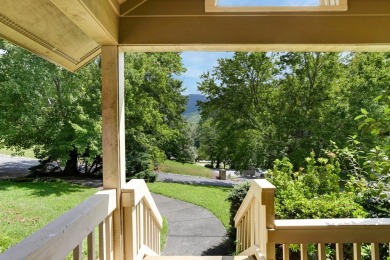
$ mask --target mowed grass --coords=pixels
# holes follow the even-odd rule
[[[160,171],[167,173],[179,174],[181,175],[196,176],[208,178],[212,178],[213,174],[212,170],[209,169],[195,164],[183,163],[185,164],[170,160],[167,160],[162,163],[159,166]]]
[[[169,232],[168,222],[166,218],[165,217],[161,217],[163,218],[163,223],[162,228],[160,234],[160,250],[162,251],[164,248],[167,241],[168,232]]]
[[[33,182],[22,182],[0,181],[0,246],[0,253],[19,242],[31,234],[44,226],[97,192],[97,188],[89,188],[71,184],[61,181],[45,182],[41,181]]]
[[[208,210],[214,214],[222,223],[226,229],[229,228],[229,215],[230,203],[225,199],[232,188],[214,186],[194,185],[171,183],[156,182],[154,183],[149,183],[147,184],[151,192],[163,195],[191,203],[202,207]]]
[[[35,157],[34,153],[32,149],[27,149],[29,150],[24,150],[18,153],[17,156],[21,156],[31,158],[35,158]],[[15,152],[11,150],[3,148],[1,149],[0,150],[0,154],[13,156],[14,154],[15,156]]]

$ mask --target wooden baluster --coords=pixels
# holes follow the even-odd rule
[[[156,232],[155,240],[156,238],[155,252],[158,252],[159,242],[159,233],[157,221],[155,226]]]
[[[255,232],[254,223],[254,210],[253,203],[254,205],[254,200],[252,200],[250,208],[249,216],[250,218],[250,241],[249,246],[253,246],[255,244],[254,239],[255,241],[254,236],[254,230]]]
[[[101,260],[105,260],[106,258],[106,244],[105,237],[106,239],[105,230],[105,221],[103,221],[103,222],[99,224],[99,259]]]
[[[143,241],[144,245],[147,245],[148,244],[147,239],[148,241],[147,228],[147,208],[144,204],[143,213]]]
[[[110,214],[106,220],[108,221],[108,224],[106,224],[106,235],[108,236],[107,251],[107,252],[109,255],[107,259],[114,259],[114,239],[113,218],[113,214]]]
[[[242,250],[245,250],[246,248],[246,215],[244,215],[243,218],[243,235],[242,246]]]
[[[157,249],[156,251],[160,256],[161,243],[161,239],[160,234],[161,236],[161,231],[159,228],[157,231],[157,243],[158,241],[157,245]]]
[[[342,260],[344,259],[343,248],[343,244],[341,243],[336,243],[336,260]]]
[[[148,237],[149,237],[148,241],[148,245],[151,249],[152,247],[152,226],[151,222],[153,221],[152,215],[149,209],[148,220]]]
[[[318,259],[323,260],[327,259],[326,258],[325,249],[325,243],[318,243]]]
[[[289,260],[289,244],[283,244],[283,260]]]
[[[156,229],[156,224],[157,223],[153,222],[153,247],[151,248],[155,249],[156,247],[156,232],[157,234]]]
[[[241,240],[241,221],[237,226],[237,233],[236,235],[237,239],[236,248],[236,252],[241,252],[241,246],[240,248]]]
[[[76,260],[82,260],[82,241],[80,244],[73,249],[73,259]]]
[[[359,243],[355,243],[353,244],[354,260],[360,260],[361,258],[361,244]]]
[[[95,239],[95,230],[94,230],[88,235],[87,239],[88,253],[88,260],[95,260],[96,258],[95,250],[96,246]]]
[[[261,219],[260,218],[260,212],[259,214],[260,209],[259,200],[258,202],[255,198],[254,205],[254,213],[253,217],[254,221],[254,244],[256,244],[260,246],[260,238],[261,234],[260,223]]]
[[[151,223],[151,241],[150,248],[151,248],[153,249],[155,245],[154,242],[155,233],[154,224],[154,219]]]
[[[307,260],[307,244],[301,244],[300,246],[301,256],[301,260]]]
[[[141,248],[144,244],[144,203],[142,199],[139,204],[139,236],[140,246]]]
[[[379,254],[379,244],[377,243],[371,243],[371,259],[375,260],[379,260],[380,259]]]

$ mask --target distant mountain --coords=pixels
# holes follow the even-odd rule
[[[195,112],[196,112],[197,114],[198,110],[197,102],[200,101],[204,102],[206,99],[206,97],[200,94],[190,94],[189,96],[188,94],[188,99],[186,109],[184,113],[183,114],[185,117],[187,114],[191,114]]]
[[[202,101],[202,102],[206,101],[206,97],[200,94],[190,94],[189,96],[188,94],[188,99],[186,109],[183,115],[188,121],[189,122],[196,123],[199,121],[200,117],[199,109],[198,108],[197,103],[198,101]]]

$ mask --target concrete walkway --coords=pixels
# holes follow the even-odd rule
[[[226,237],[226,230],[222,224],[212,213],[201,207],[185,202],[169,198],[161,195],[154,194],[152,195],[161,214],[167,219],[169,231],[168,232],[167,242],[161,255],[170,256],[190,256],[213,255],[226,255],[227,253],[224,244]]]

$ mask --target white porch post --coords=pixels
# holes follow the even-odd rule
[[[118,46],[102,46],[101,55],[102,79],[102,123],[103,127],[102,131],[103,135],[103,187],[106,189],[117,189],[117,204],[118,206],[113,215],[114,243],[113,249],[114,259],[123,259],[123,218],[121,200],[121,190],[125,183],[125,138],[124,113],[125,109],[124,104],[124,53],[120,50]]]

